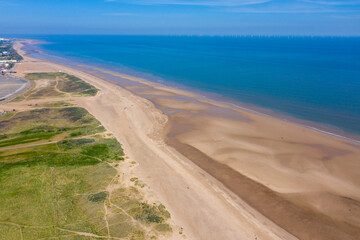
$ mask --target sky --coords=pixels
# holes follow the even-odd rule
[[[0,34],[120,34],[161,35],[287,35],[326,36],[360,36],[360,0],[0,0]]]

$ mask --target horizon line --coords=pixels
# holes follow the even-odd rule
[[[8,35],[9,36],[23,35],[24,36],[40,36],[38,35],[45,36],[50,35],[54,36],[58,35],[77,36],[164,36],[195,37],[360,37],[360,34],[356,35],[334,35],[324,34],[320,35],[300,34],[139,34],[132,34],[110,33],[48,33],[50,34],[42,33],[31,33],[33,34],[27,33],[23,34],[23,33],[5,33],[1,34],[0,33],[0,37]]]

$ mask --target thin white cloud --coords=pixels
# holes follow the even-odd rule
[[[336,10],[263,10],[249,9],[245,9],[239,8],[241,9],[233,9],[227,10],[227,12],[240,13],[250,13],[269,14],[304,14],[323,13],[360,13],[360,11],[358,10],[342,10],[344,11]]]
[[[285,14],[305,14],[328,13],[360,13],[360,8],[357,7],[357,5],[349,6],[350,2],[353,4],[360,3],[360,0],[346,1],[341,1],[343,3],[341,6],[339,0],[328,0],[330,1],[323,0],[300,0],[296,1],[292,0],[282,1],[274,1],[267,4],[259,5],[228,8],[223,10],[228,12],[247,13],[262,13]],[[344,2],[348,3],[345,8]],[[323,1],[327,3],[326,5],[322,3]]]
[[[348,5],[356,6],[360,4],[360,0],[286,0],[106,0],[104,1],[143,5],[177,5],[198,6],[219,7],[216,11],[239,13],[255,13],[264,14],[268,13],[279,14],[305,14],[328,13],[360,13],[360,8],[356,7],[349,7]],[[345,10],[345,5],[347,6]]]
[[[339,6],[344,5],[360,5],[360,1],[358,0],[303,0],[304,2],[316,4],[327,5],[335,5]]]
[[[234,6],[239,6],[254,5],[261,4],[273,1],[271,0],[130,0],[132,1],[126,0],[104,0],[107,2],[118,2],[134,4],[141,5],[181,5],[202,6],[229,6],[227,7]]]

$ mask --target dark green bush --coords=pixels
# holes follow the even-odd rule
[[[88,200],[95,203],[99,203],[105,201],[107,197],[107,193],[105,192],[100,192],[98,193],[89,195],[88,198]]]

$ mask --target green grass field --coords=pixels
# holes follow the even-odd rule
[[[83,108],[74,107],[64,108],[45,108],[21,112],[5,116],[0,116],[0,150],[6,148],[22,145],[29,145],[40,142],[56,142],[43,145],[0,151],[0,240],[25,239],[23,240],[49,239],[154,239],[161,234],[165,234],[172,231],[170,225],[166,223],[170,216],[163,205],[147,203],[136,185],[128,187],[120,181],[118,172],[114,167],[124,162],[124,154],[120,144],[113,138],[104,138],[102,134],[105,130],[98,121]]]

